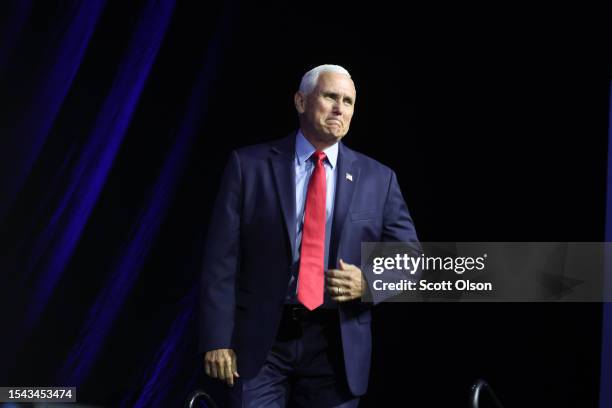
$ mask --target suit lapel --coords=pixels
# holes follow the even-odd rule
[[[291,257],[295,252],[296,225],[295,180],[295,169],[294,165],[295,153],[295,133],[281,140],[271,148],[272,154],[270,158],[270,162],[274,176],[276,188],[292,252]],[[338,249],[341,243],[343,229],[350,206],[355,188],[359,180],[360,169],[357,165],[356,157],[352,151],[340,143],[339,150],[335,198],[330,245],[329,261],[335,263],[329,267],[337,267]]]
[[[295,252],[296,222],[295,210],[296,205],[295,200],[295,169],[294,165],[295,147],[295,132],[289,136],[280,140],[278,144],[272,147],[272,153],[270,161],[276,184],[276,188],[288,236],[292,251],[291,258]]]
[[[359,181],[359,176],[360,170],[356,162],[356,157],[351,150],[347,148],[341,142],[339,145],[339,151],[336,188],[334,208],[334,216],[332,224],[329,261],[335,263],[329,266],[333,268],[337,268],[338,256],[338,250],[340,246],[345,222],[352,200],[355,187]]]

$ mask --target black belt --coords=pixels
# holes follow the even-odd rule
[[[337,317],[338,313],[337,309],[332,309],[319,307],[311,311],[302,305],[300,304],[286,304],[283,309],[282,317],[284,320],[297,321],[304,321],[308,320],[315,321],[328,320]]]

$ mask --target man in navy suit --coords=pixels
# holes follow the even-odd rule
[[[215,205],[206,245],[201,285],[200,350],[204,355],[205,373],[230,385],[231,406],[258,407],[356,407],[367,388],[371,356],[371,304],[360,301],[368,286],[360,269],[361,243],[390,241],[419,242],[393,170],[343,145],[340,141],[348,132],[356,100],[356,90],[348,71],[336,65],[323,65],[306,72],[294,99],[301,129],[285,138],[274,142],[239,149],[231,153]]]

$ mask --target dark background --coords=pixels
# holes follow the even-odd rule
[[[159,224],[145,252],[145,260],[98,353],[83,357],[93,361],[89,372],[78,379],[80,402],[110,406],[131,406],[149,392],[152,406],[178,406],[188,391],[197,386],[201,374],[196,349],[195,299],[192,290],[197,284],[205,233],[223,165],[231,149],[285,136],[298,125],[292,99],[304,71],[323,63],[341,64],[350,71],[358,89],[355,116],[345,144],[394,168],[422,241],[604,241],[608,113],[611,66],[609,32],[605,24],[576,10],[403,5],[394,8],[376,4],[219,2],[214,4],[180,1],[174,9],[169,26],[109,174],[62,277],[36,326],[4,348],[13,357],[0,366],[2,385],[69,385],[60,369],[75,344],[93,300],[112,278],[113,265],[144,209],[156,200],[148,200],[192,102],[190,96],[203,76],[206,84],[197,121],[190,123],[191,144],[180,160],[184,165],[165,197],[169,206],[154,217]],[[507,407],[596,407],[598,402],[602,304],[384,304],[375,310],[373,364],[369,392],[360,406],[466,407],[470,385],[477,378],[487,379]],[[20,263],[30,255],[26,232],[35,235],[52,217],[52,205],[41,210],[40,204],[54,186],[64,159],[85,144],[147,1],[110,2],[104,7],[81,64],[35,164],[1,225],[6,285],[18,280]],[[22,135],[11,132],[11,118],[20,111],[20,100],[37,96],[28,78],[43,75],[49,32],[71,2],[37,2],[32,7],[2,69],[3,137],[18,145]],[[6,290],[3,309],[11,323],[21,320],[20,302],[28,302],[28,288],[17,291]],[[2,154],[6,171],[19,166],[6,149]],[[5,28],[16,10],[14,2],[2,16]],[[185,324],[176,326],[180,313],[188,313]],[[1,336],[10,340],[11,329]]]

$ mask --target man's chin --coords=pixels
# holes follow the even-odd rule
[[[337,133],[339,134],[334,134],[333,137],[335,140],[335,141],[339,141],[344,137],[346,133]]]

